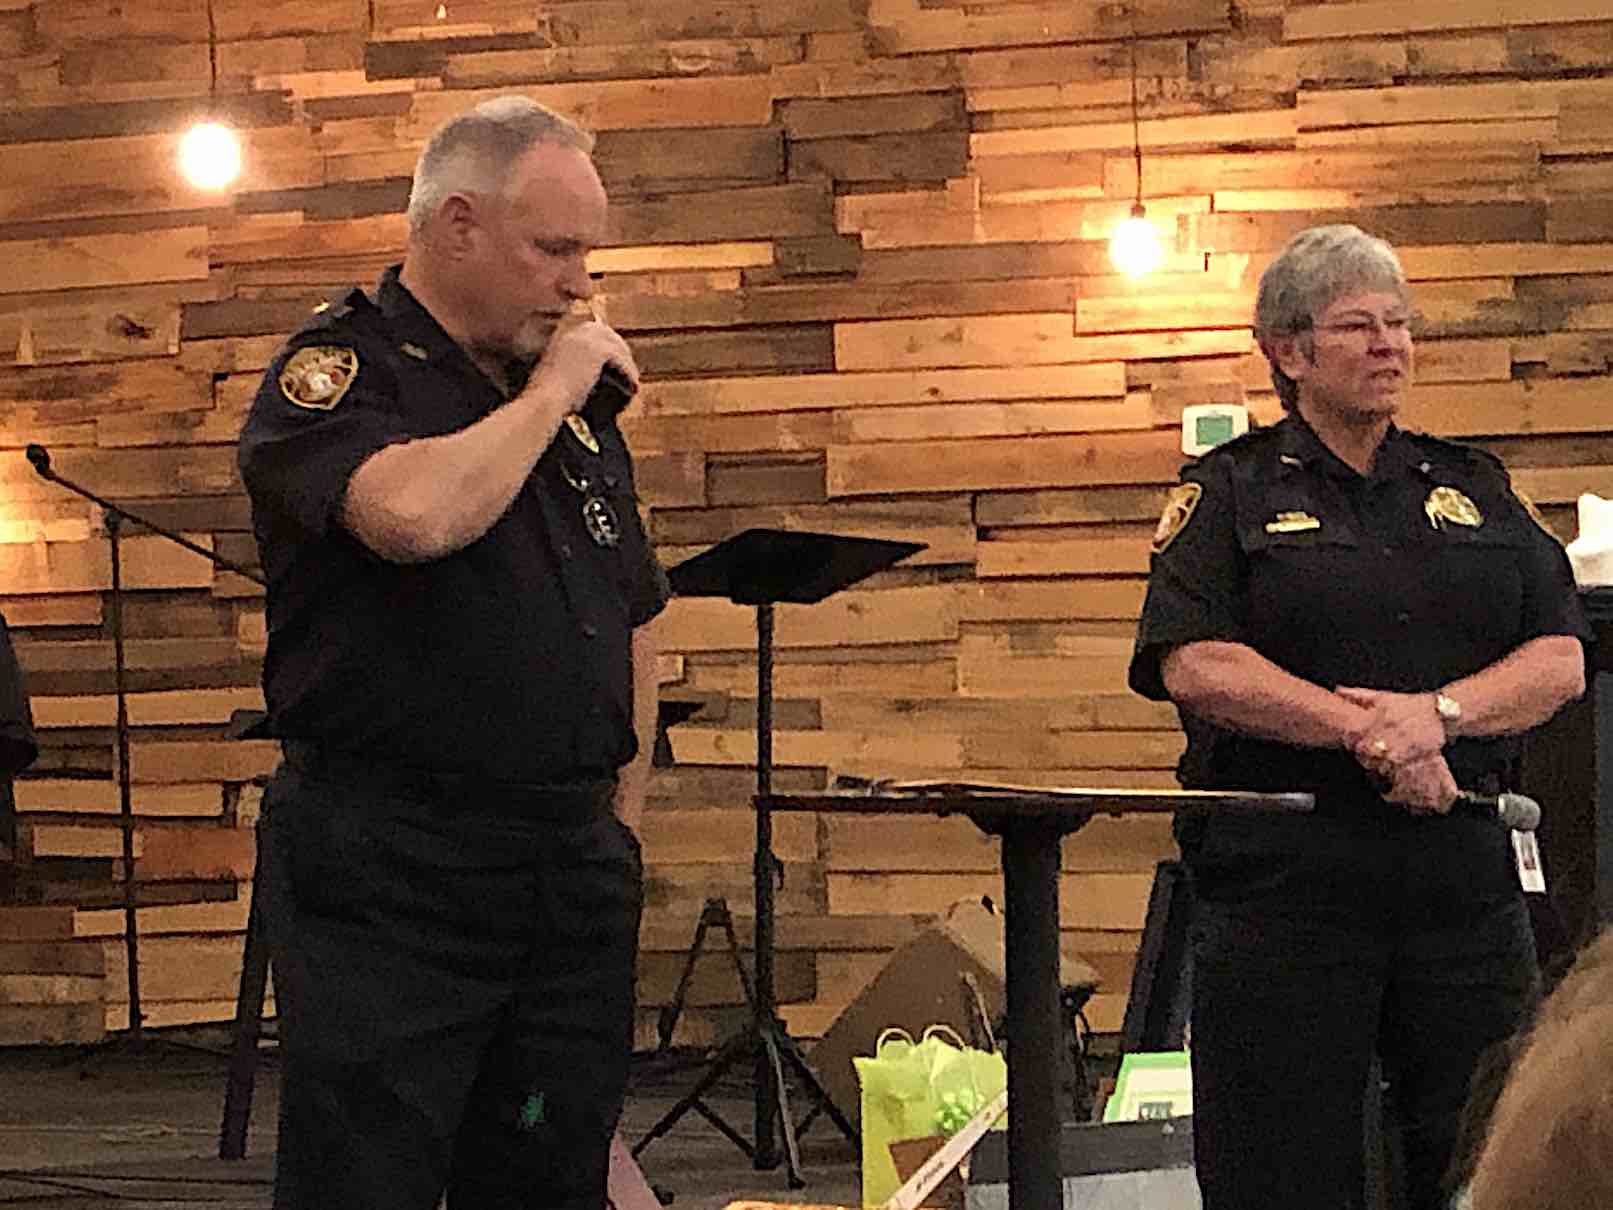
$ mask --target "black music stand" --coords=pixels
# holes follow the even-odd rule
[[[774,608],[777,603],[813,604],[923,549],[925,544],[753,527],[672,568],[668,573],[675,595],[724,597],[738,604],[757,607],[757,762],[756,843],[753,870],[755,901],[755,975],[751,1022],[722,1046],[693,1090],[676,1103],[632,1148],[635,1157],[691,1110],[698,1112],[751,1159],[758,1170],[779,1165],[778,1135],[783,1134],[790,1188],[802,1188],[796,1125],[789,1114],[784,1068],[787,1064],[810,1092],[818,1108],[824,1110],[849,1141],[856,1142],[858,1133],[813,1075],[777,1014],[774,978],[774,878],[781,868],[772,848],[771,796]],[[733,1065],[748,1056],[754,1063],[754,1135],[749,1141],[704,1102],[704,1096]]]

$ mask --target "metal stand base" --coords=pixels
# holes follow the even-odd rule
[[[805,1187],[801,1170],[798,1138],[821,1111],[827,1114],[848,1141],[857,1141],[857,1131],[836,1106],[806,1064],[798,1048],[779,1021],[767,1022],[757,1019],[722,1046],[695,1087],[664,1114],[631,1149],[635,1158],[691,1111],[697,1112],[747,1156],[758,1170],[774,1169],[780,1162],[775,1131],[783,1138],[788,1185],[792,1190]],[[703,1099],[735,1064],[748,1058],[764,1070],[767,1077],[759,1082],[767,1086],[757,1107],[757,1134],[754,1141],[748,1140]],[[786,1065],[816,1102],[799,1126],[794,1122],[789,1106]]]
[[[770,1021],[759,1009],[754,984],[742,961],[732,919],[725,898],[706,899],[672,1002],[658,1018],[658,1052],[669,1049],[692,976],[709,930],[715,926],[725,932],[728,950],[752,1018],[751,1024],[721,1047],[696,1086],[655,1123],[631,1150],[635,1158],[690,1111],[698,1113],[741,1150],[760,1171],[778,1167],[775,1130],[783,1136],[790,1188],[804,1187],[800,1166],[798,1139],[820,1112],[825,1112],[850,1141],[856,1142],[856,1132],[806,1065],[796,1044],[776,1017]],[[732,1066],[749,1057],[757,1072],[756,1141],[747,1140],[703,1099]],[[785,1065],[814,1097],[814,1106],[798,1125],[789,1110]]]

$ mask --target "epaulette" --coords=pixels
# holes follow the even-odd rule
[[[1507,481],[1511,478],[1501,459],[1487,450],[1468,444],[1455,442],[1429,434],[1402,430],[1404,436],[1418,448],[1449,463],[1459,463],[1489,471]]]
[[[311,315],[299,330],[303,332],[322,330],[358,314],[363,314],[376,310],[375,304],[361,287],[353,287],[341,296],[328,299],[314,306]]]
[[[1226,455],[1236,458],[1242,455],[1254,454],[1266,444],[1278,436],[1279,430],[1274,426],[1251,426],[1246,432],[1217,445],[1212,449],[1188,461],[1185,465],[1189,467],[1196,465],[1209,458]]]

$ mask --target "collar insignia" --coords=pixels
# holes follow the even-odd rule
[[[1321,521],[1309,513],[1301,512],[1281,512],[1271,521],[1265,524],[1265,531],[1270,534],[1281,534],[1314,531],[1322,528]]]
[[[1424,509],[1432,528],[1442,530],[1448,522],[1468,528],[1477,528],[1483,524],[1483,516],[1476,504],[1462,492],[1452,487],[1442,486],[1434,489],[1426,499]]]
[[[405,342],[400,346],[401,352],[412,358],[423,362],[429,360],[429,351],[418,344],[411,342]]]
[[[602,451],[597,438],[584,418],[576,413],[569,413],[565,418],[565,425],[583,446],[591,453],[597,455]]]
[[[334,409],[355,381],[359,370],[357,351],[349,347],[329,346],[310,346],[296,350],[280,369],[278,381],[283,394],[293,405],[310,410],[329,411]]]

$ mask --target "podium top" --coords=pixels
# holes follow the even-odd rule
[[[758,803],[771,809],[855,813],[932,814],[968,813],[972,815],[1085,817],[1100,814],[1199,812],[1303,813],[1314,809],[1314,794],[1297,792],[1277,793],[1223,790],[1167,790],[1072,787],[1049,788],[954,782],[874,782],[865,790],[848,790],[811,794],[758,796]]]
[[[730,537],[715,546],[674,566],[667,573],[676,596],[724,596],[739,604],[815,603],[925,548],[922,543],[753,527]]]

